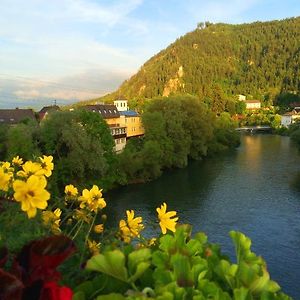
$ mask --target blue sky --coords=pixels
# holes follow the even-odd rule
[[[133,75],[145,61],[185,33],[196,28],[197,23],[203,21],[235,23],[281,19],[300,15],[300,0],[266,0],[158,0],[4,0],[0,0],[0,108],[6,108],[15,106],[40,108],[42,104],[51,104],[55,98],[59,104],[74,102],[74,99],[86,99],[93,98],[115,90],[126,79]]]

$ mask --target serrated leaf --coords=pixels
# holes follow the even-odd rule
[[[203,251],[202,245],[201,242],[195,239],[190,240],[187,244],[188,250],[190,255],[197,255],[202,253]]]

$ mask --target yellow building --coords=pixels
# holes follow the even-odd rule
[[[127,138],[136,137],[144,135],[144,130],[141,119],[140,115],[136,112],[132,110],[129,110],[125,111],[120,111],[120,124],[127,127]]]
[[[100,114],[106,122],[110,128],[110,130],[115,142],[115,150],[118,154],[119,153],[125,148],[126,144],[126,125],[121,124],[122,120],[120,114],[115,105],[110,105],[104,104],[98,105],[88,105],[84,106],[84,108],[90,111]]]

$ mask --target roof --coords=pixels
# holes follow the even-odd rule
[[[45,106],[38,112],[41,113],[45,113],[51,111],[56,111],[60,110],[59,106],[55,105],[50,105],[52,106]]]
[[[291,116],[300,115],[297,111],[293,110],[294,111],[287,112],[284,114],[282,115],[285,116]]]
[[[82,107],[88,111],[97,112],[105,119],[113,118],[117,118],[120,117],[120,114],[117,109],[115,105],[106,105],[102,104],[104,105],[87,105]]]
[[[32,109],[21,109],[15,108],[17,109],[0,109],[0,124],[16,124],[20,122],[25,119],[30,119],[35,120],[35,115]]]
[[[121,116],[122,115],[129,117],[135,117],[139,116],[137,112],[132,110],[128,110],[126,111],[121,111],[119,112]]]

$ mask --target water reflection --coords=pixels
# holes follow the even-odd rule
[[[280,283],[284,290],[296,299],[300,299],[300,287],[298,283],[300,276],[300,203],[300,174],[299,170],[300,156],[298,150],[290,141],[288,137],[284,137],[269,135],[244,135],[242,139],[241,146],[234,152],[200,162],[192,162],[188,168],[168,172],[159,179],[150,183],[126,187],[112,192],[107,196],[110,210],[108,213],[112,224],[116,225],[117,221],[124,215],[126,209],[134,209],[150,224],[156,217],[155,208],[163,202],[167,202],[170,208],[178,211],[181,222],[188,222],[194,225],[194,231],[204,231],[208,234],[211,241],[221,244],[225,252],[233,254],[233,247],[227,232],[233,229],[241,231],[248,235],[253,241],[253,250],[258,254],[266,258],[271,276]],[[152,226],[147,233],[150,237],[154,233]]]

